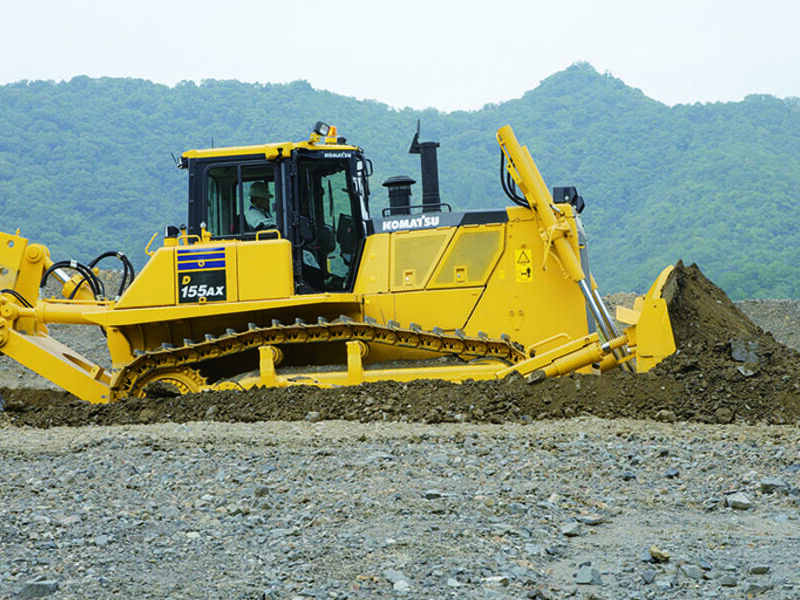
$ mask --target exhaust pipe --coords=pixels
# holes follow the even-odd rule
[[[437,149],[440,145],[439,142],[419,142],[420,128],[420,122],[418,119],[417,129],[409,150],[409,154],[420,154],[421,168],[421,173],[423,192],[422,196],[423,212],[441,212],[441,205],[439,186],[438,163]]]

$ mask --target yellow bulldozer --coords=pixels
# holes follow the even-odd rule
[[[574,372],[601,372],[614,367],[642,373],[676,350],[662,291],[669,267],[632,309],[617,310],[617,319],[630,326],[620,333],[603,303],[588,267],[586,240],[580,217],[584,201],[572,186],[548,190],[531,156],[507,125],[496,133],[502,156],[501,187],[515,205],[506,208],[457,212],[439,198],[437,142],[419,142],[419,124],[410,151],[421,156],[422,203],[411,204],[411,177],[387,178],[388,206],[374,215],[370,208],[371,163],[360,147],[346,143],[335,128],[319,121],[306,141],[186,151],[178,162],[188,173],[188,225],[167,228],[162,241],[152,250],[155,235],[147,246],[148,261],[137,276],[125,255],[122,283],[116,297],[107,299],[96,262],[53,261],[47,248],[16,234],[0,233],[0,351],[87,402],[106,402],[145,394],[151,385],[166,386],[180,393],[259,386],[349,385],[378,380],[442,379],[452,381],[499,379],[515,373],[534,380]],[[107,339],[111,367],[96,365],[47,333],[49,323],[100,327]],[[58,282],[63,297],[44,297],[47,282]]]

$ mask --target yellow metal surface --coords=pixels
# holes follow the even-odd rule
[[[588,349],[591,352],[599,351],[599,338],[596,332],[576,339],[568,340],[556,347],[546,352],[540,353],[528,359],[511,366],[505,368],[498,373],[498,377],[504,377],[514,372],[526,376],[537,371],[542,370],[556,362],[577,353],[584,352]],[[573,363],[573,369],[582,366],[589,363]]]
[[[287,298],[294,294],[294,283],[292,271],[291,243],[286,239],[239,243],[237,249],[237,276],[238,298],[241,301],[278,298]]]
[[[645,297],[649,299],[662,298],[663,289],[669,276],[675,268],[672,264],[663,269],[652,285],[649,289]]]
[[[635,345],[637,371],[641,373],[648,371],[662,360],[675,352],[676,348],[666,303],[662,297],[653,299],[647,299],[642,303],[641,312],[632,335],[629,332],[629,337],[633,337],[632,345]]]
[[[289,310],[298,310],[314,306],[320,307],[318,312],[328,314],[339,311],[343,314],[351,314],[356,306],[360,311],[361,299],[356,294],[341,293],[337,294],[296,295],[286,298],[241,302],[219,303],[209,303],[190,305],[178,305],[148,308],[119,310],[118,308],[90,314],[91,322],[105,326],[118,326],[142,324],[181,319],[190,320],[205,317],[222,317],[239,314],[266,311],[272,312],[283,308]],[[306,309],[303,314],[309,314]]]
[[[25,252],[28,240],[18,235],[11,234],[0,232],[0,289],[14,289],[17,282],[17,279]]]
[[[630,308],[623,306],[616,306],[616,319],[621,323],[630,325],[634,325],[638,322],[641,312],[634,308]]]
[[[380,294],[365,294],[362,296],[363,300],[363,313],[364,317],[375,319],[377,322],[385,323],[392,319],[396,319],[395,299],[393,294],[382,293]]]
[[[353,294],[292,296],[286,299],[223,303],[208,303],[200,305],[160,307],[147,309],[111,310],[91,315],[93,320],[107,327],[109,348],[113,368],[121,368],[133,359],[135,351],[150,351],[165,343],[180,347],[185,339],[202,340],[206,334],[221,335],[228,329],[247,330],[249,322],[270,322],[274,317],[291,323],[296,315],[305,315],[309,320],[324,315],[334,318],[339,315],[358,316],[362,304]]]
[[[358,294],[386,293],[389,289],[390,241],[390,234],[378,234],[370,236],[366,239],[362,257],[355,283],[354,292]]]
[[[355,290],[364,294],[364,314],[385,323],[391,319],[406,324],[413,322],[425,329],[436,327],[448,330],[465,327],[503,251],[505,236],[505,224],[490,225],[379,234],[369,237]]]
[[[533,281],[533,254],[531,250],[527,248],[519,248],[514,250],[515,279],[516,283],[527,283]]]
[[[175,297],[172,303],[183,306],[212,303],[223,303],[236,300],[238,296],[237,264],[238,260],[237,249],[239,242],[221,242],[199,243],[174,248],[175,265],[173,270],[175,283]]]
[[[63,284],[61,293],[63,297],[81,301],[95,301],[94,294],[88,281],[83,275],[75,273],[68,281]],[[99,275],[99,268],[93,268],[94,275]]]
[[[395,307],[393,319],[405,325],[413,322],[428,330],[438,327],[445,330],[463,329],[466,325],[468,319],[481,295],[483,288],[475,287],[456,289],[426,290],[415,292],[393,294]]]
[[[400,365],[391,369],[376,369],[363,371],[363,379],[359,382],[392,381],[400,381],[404,382],[425,379],[435,379],[459,383],[469,380],[484,380],[497,379],[498,370],[506,365],[498,361],[488,361],[484,363],[479,363],[438,367],[414,367],[404,368]],[[312,382],[330,385],[352,385],[350,377],[346,371],[340,372],[316,373],[307,373],[304,381],[297,376],[293,376],[289,381],[296,378],[298,383],[308,383]]]
[[[675,352],[676,348],[666,302],[661,296],[665,284],[673,268],[672,264],[663,270],[649,289],[646,295],[636,298],[633,309],[621,306],[617,306],[616,315],[617,320],[631,326],[626,329],[626,334],[630,345],[636,356],[636,368],[639,373],[647,372],[662,360]]]
[[[23,257],[18,266],[19,270],[17,274],[16,282],[11,287],[24,296],[29,302],[33,303],[38,297],[38,291],[42,275],[47,268],[52,265],[52,261],[50,261],[49,252],[45,246],[38,244],[28,244],[24,246]],[[11,239],[6,242],[11,244]],[[23,238],[18,238],[19,242]]]
[[[7,331],[6,341],[0,348],[1,352],[14,360],[40,374],[53,383],[90,402],[101,403],[109,401],[109,392],[110,378],[103,368],[93,363],[52,337],[39,335],[27,335],[12,329]]]
[[[19,308],[20,316],[32,316],[40,324],[57,323],[80,325],[93,325],[97,323],[92,319],[92,315],[100,313],[112,307],[112,302],[104,301],[90,302],[86,301],[49,300],[45,301],[38,301],[33,309]]]
[[[346,343],[347,359],[347,365],[348,383],[354,385],[362,383],[364,379],[364,370],[362,361],[362,357],[365,355],[367,350],[365,345],[358,341],[351,341]]]
[[[260,375],[258,385],[266,386],[270,387],[278,385],[278,381],[276,375],[275,365],[277,353],[277,349],[272,346],[261,346],[259,349],[259,355]]]
[[[272,240],[242,241],[214,241],[184,245],[171,244],[157,249],[142,271],[123,295],[117,304],[117,309],[127,309],[201,304],[219,302],[244,301],[287,297],[293,294],[293,278],[291,268],[291,244],[286,240]],[[222,266],[216,267],[213,259],[203,258],[206,253],[216,253]],[[209,294],[207,290],[220,288],[224,284],[224,295]]]
[[[313,149],[324,143],[326,149],[345,151],[353,151],[359,149],[353,145],[339,144],[329,138],[321,138],[317,136],[315,140],[296,142],[284,142],[232,147],[224,147],[204,149],[195,149],[186,151],[182,154],[183,158],[189,159],[259,155],[271,161],[281,156],[288,156],[294,149]]]
[[[176,297],[176,289],[174,273],[175,265],[174,247],[163,247],[156,250],[137,277],[120,298],[116,305],[116,309],[140,308],[173,305]],[[150,319],[159,317],[156,315],[152,315]]]
[[[52,263],[49,256],[49,252],[47,248],[39,244],[28,244],[25,248],[24,257],[21,263],[16,283],[13,288],[18,292],[32,304],[37,300],[39,293],[39,287],[43,274]],[[21,322],[20,327],[25,330],[29,329],[30,324]]]
[[[326,371],[317,371],[300,373],[294,372],[290,375],[277,374],[270,360],[262,358],[260,375],[241,379],[237,384],[244,390],[260,386],[285,387],[292,385],[312,385],[327,387],[357,385],[365,382],[388,381],[401,381],[405,382],[423,379],[435,379],[459,383],[469,380],[490,380],[498,378],[498,373],[507,366],[499,361],[489,360],[459,365],[424,367],[416,366],[404,367],[400,365],[390,369],[366,369],[362,362],[361,350],[359,342],[348,342],[347,347],[347,365],[345,369]],[[225,383],[211,388],[224,389]]]
[[[479,303],[470,317],[465,329],[472,332],[481,330],[496,338],[504,333],[526,346],[554,336],[565,336],[570,339],[580,338],[588,332],[584,298],[573,280],[566,276],[553,253],[547,253],[539,235],[538,222],[531,211],[520,207],[508,209],[509,216],[503,251],[498,260]],[[530,274],[521,283],[517,278],[521,252],[531,261],[525,269],[531,268]]]

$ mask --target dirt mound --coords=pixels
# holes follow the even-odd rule
[[[734,339],[750,340],[756,343],[762,342],[771,347],[775,341],[755,325],[727,296],[724,292],[704,276],[696,264],[687,267],[680,261],[675,267],[664,287],[663,296],[667,302],[674,335],[679,349],[685,352],[700,345],[704,346]]]
[[[684,390],[685,404],[694,403],[698,412],[713,412],[716,421],[727,422],[737,419],[780,423],[797,421],[800,416],[800,354],[776,341],[773,336],[756,326],[722,291],[703,275],[697,265],[685,266],[679,262],[664,288],[678,351],[655,368],[651,375],[665,382],[671,381]],[[687,416],[687,406],[678,415]]]
[[[679,351],[647,374],[635,376],[613,371],[602,376],[576,375],[532,385],[519,376],[496,382],[470,382],[460,385],[437,381],[420,381],[409,383],[382,382],[327,390],[301,386],[284,389],[259,389],[246,392],[212,392],[176,398],[129,399],[112,405],[88,405],[63,392],[1,389],[6,408],[0,419],[18,425],[42,427],[215,420],[233,421],[342,419],[364,421],[394,420],[428,422],[524,422],[536,419],[561,418],[590,414],[605,418],[628,417],[672,421],[793,423],[800,420],[800,356],[757,327],[694,265],[687,267],[679,262],[664,288]]]

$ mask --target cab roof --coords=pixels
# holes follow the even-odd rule
[[[278,158],[282,156],[289,156],[292,151],[298,149],[340,151],[361,151],[359,147],[346,144],[346,139],[336,137],[336,130],[331,127],[333,135],[323,136],[314,131],[308,140],[297,142],[283,142],[255,145],[186,150],[182,155],[181,167],[190,159],[196,159],[239,156],[263,155],[269,160]]]

